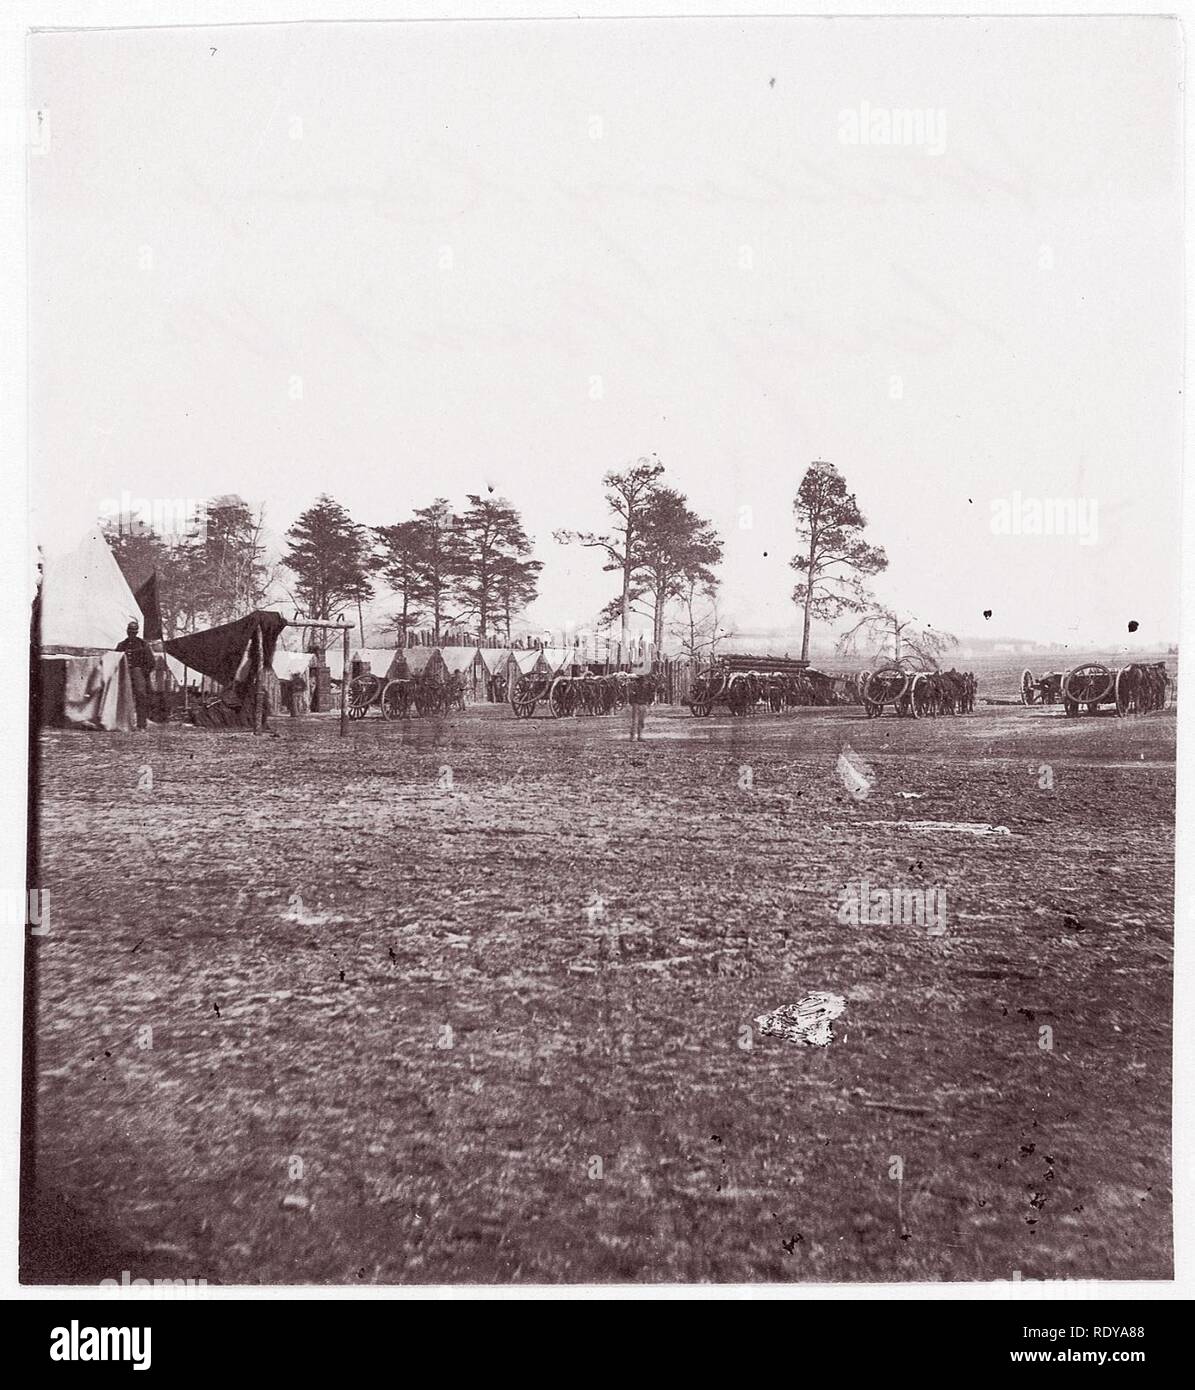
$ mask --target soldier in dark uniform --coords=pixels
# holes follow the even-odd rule
[[[146,728],[152,674],[155,669],[154,655],[148,643],[138,636],[138,624],[135,620],[129,622],[125,639],[117,645],[116,650],[124,653],[129,667],[137,718],[137,728],[143,732]]]
[[[637,674],[631,676],[627,684],[627,698],[630,709],[630,741],[642,741],[647,706],[653,702],[655,697],[655,684],[652,675]]]

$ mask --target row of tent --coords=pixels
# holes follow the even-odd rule
[[[457,674],[463,678],[467,694],[476,699],[505,699],[512,682],[522,675],[539,674],[548,675],[570,669],[577,660],[577,653],[571,648],[492,648],[462,645],[438,647],[420,646],[394,649],[360,648],[350,654],[350,677],[367,674],[389,679],[430,675],[434,680]]]
[[[44,561],[37,610],[37,638],[44,721],[95,728],[128,729],[133,723],[132,693],[126,664],[115,650],[134,619],[146,632],[146,616],[104,536],[95,530],[71,553]],[[463,677],[467,696],[473,699],[504,699],[519,675],[550,674],[569,669],[579,658],[574,648],[494,648],[469,646],[418,646],[394,649],[360,647],[350,654],[349,678],[367,673],[385,678],[426,675],[442,679],[455,672]],[[299,675],[314,688],[316,661],[326,666],[332,682],[343,681],[343,649],[339,643],[319,657],[312,653],[285,650],[277,641],[286,621],[279,615],[263,613],[166,643],[164,662],[175,684],[221,689],[244,663],[250,629],[257,633],[267,668],[282,682]]]
[[[522,675],[538,674],[547,675],[569,670],[579,658],[571,648],[495,648],[465,646],[414,646],[403,648],[378,648],[360,647],[350,651],[349,679],[370,674],[386,680],[404,677],[444,680],[454,673],[462,677],[468,699],[506,700],[512,683]],[[331,682],[340,683],[344,675],[343,649],[338,645],[320,654],[274,648],[272,659],[273,674],[282,682],[300,676],[312,690],[315,685],[317,662],[327,667]],[[195,680],[195,675],[167,650],[166,662],[177,684]]]

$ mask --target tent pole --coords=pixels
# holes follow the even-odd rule
[[[343,632],[343,658],[341,692],[340,737],[346,737],[348,733],[348,715],[347,688],[349,676],[350,650],[350,644],[349,640],[350,630],[347,626]]]
[[[262,712],[262,691],[261,687],[262,667],[262,649],[260,627],[257,627],[251,637],[252,650],[253,690],[253,706],[252,729],[254,737],[259,734]]]

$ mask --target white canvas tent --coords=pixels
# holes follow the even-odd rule
[[[509,667],[512,653],[510,648],[480,648],[480,654],[482,662],[487,672],[492,676],[505,674]]]
[[[441,655],[448,673],[458,673],[463,681],[467,700],[476,700],[486,681],[486,668],[482,660],[480,650],[474,646],[446,646],[440,648]]]
[[[369,674],[385,678],[399,653],[395,648],[376,649],[363,647],[350,652],[350,675],[363,673],[363,668],[368,666]]]
[[[541,649],[541,654],[549,670],[554,673],[558,672],[563,668],[581,660],[579,653],[573,647],[565,647],[557,648],[551,647]]]
[[[439,649],[448,672],[459,672],[466,675],[476,662],[479,650],[475,647],[445,647]]]
[[[511,648],[483,648],[478,652],[483,671],[482,684],[491,700],[503,700],[507,697],[511,684],[519,676],[519,669]]]
[[[41,650],[60,649],[95,652],[113,649],[126,635],[129,621],[142,622],[141,610],[105,538],[94,530],[71,553],[45,561],[41,594]]]
[[[511,654],[520,674],[525,675],[533,674],[537,671],[541,671],[547,674],[550,670],[547,663],[543,661],[541,649],[536,648],[514,649]]]
[[[129,621],[142,622],[141,610],[104,537],[94,530],[71,552],[44,561],[40,601],[40,655],[36,700],[41,722],[60,727],[131,731],[134,726],[133,694],[127,661],[113,649],[126,637]]]

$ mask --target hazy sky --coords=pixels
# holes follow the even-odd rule
[[[53,551],[75,541],[105,497],[198,498],[231,490],[260,503],[278,534],[323,490],[368,524],[392,523],[433,498],[493,488],[521,508],[545,566],[535,624],[586,623],[614,590],[595,553],[557,547],[553,528],[602,526],[601,474],[651,452],[725,539],[724,608],[738,628],[794,626],[791,499],[809,461],[828,458],[844,472],[892,564],[878,585],[885,598],[940,628],[1074,641],[1118,639],[1131,618],[1161,641],[1177,637],[1182,286],[1178,26],[1165,20],[840,20],[280,26],[34,35],[30,42],[31,102],[49,112],[50,144],[30,162],[30,436],[38,537]],[[993,503],[1023,499],[1095,499],[1088,538],[993,534]],[[932,115],[905,145],[875,143],[892,108]]]

